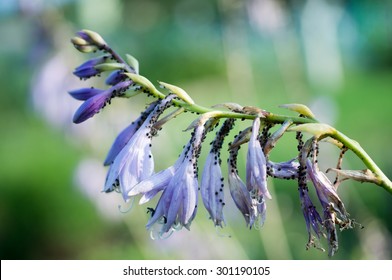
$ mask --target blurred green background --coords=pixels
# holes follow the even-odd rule
[[[306,251],[307,232],[300,207],[296,183],[271,180],[270,184],[273,200],[268,201],[267,220],[261,229],[247,230],[244,220],[231,201],[228,190],[225,211],[227,228],[216,230],[204,209],[200,209],[190,231],[183,230],[164,240],[152,240],[144,226],[147,222],[146,205],[136,205],[125,215],[117,207],[125,208],[118,195],[101,193],[106,170],[101,163],[116,134],[139,114],[148,99],[141,95],[129,101],[119,100],[94,118],[80,125],[72,125],[72,114],[80,103],[72,100],[66,91],[83,86],[102,85],[102,81],[97,79],[82,83],[72,76],[73,69],[89,57],[75,51],[69,41],[76,31],[84,28],[97,31],[121,54],[130,53],[140,60],[141,74],[153,81],[160,80],[183,87],[198,103],[208,106],[224,102],[258,106],[276,113],[287,113],[276,106],[285,103],[303,103],[309,105],[319,118],[360,142],[388,177],[392,179],[392,150],[390,146],[392,111],[392,5],[391,1],[217,0],[133,0],[72,1],[68,0],[1,0],[0,5],[0,129],[0,254],[2,259],[328,259],[327,254],[314,249]],[[332,259],[392,259],[392,197],[376,185],[344,182],[338,190],[352,218],[365,227],[339,233],[339,251]],[[154,151],[157,171],[174,163],[190,133],[180,132],[193,120],[190,115],[175,120],[155,138]],[[286,160],[295,156],[294,135],[287,135],[273,152],[273,161]],[[323,170],[335,165],[339,151],[323,144],[321,152]],[[349,152],[344,162],[344,168],[364,168]],[[240,173],[244,174],[244,152],[240,157]],[[208,150],[205,145],[200,162]],[[248,125],[242,122],[237,130]]]

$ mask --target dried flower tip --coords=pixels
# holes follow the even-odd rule
[[[257,107],[251,106],[246,106],[244,107],[243,108],[243,113],[251,115],[255,115],[261,118],[265,118],[269,113],[268,112]]]
[[[139,72],[139,64],[138,60],[134,57],[128,54],[126,54],[126,61],[128,62],[129,66],[131,66],[137,75]]]
[[[80,37],[73,37],[71,40],[71,42],[76,46],[74,47],[79,46],[84,46],[89,45],[91,44],[82,38]]]
[[[230,150],[238,147],[243,144],[247,143],[249,141],[252,129],[252,127],[248,127],[239,133],[237,137],[236,136],[234,140],[229,147]]]
[[[163,82],[159,82],[159,83],[162,87],[167,89],[171,92],[175,94],[180,98],[187,103],[191,105],[195,104],[195,103],[189,95],[182,89],[176,86]]]
[[[278,107],[283,108],[284,108],[298,113],[306,117],[313,119],[315,119],[315,116],[311,110],[305,105],[296,103],[291,103],[293,104],[283,104]]]
[[[74,45],[77,50],[83,53],[89,53],[94,52],[98,50],[98,47],[92,45],[88,45],[82,46]]]
[[[381,180],[375,176],[373,172],[368,169],[362,170],[342,170],[333,168],[329,168],[325,171],[327,172],[332,171],[338,173],[336,174],[343,177],[340,179],[340,183],[341,182],[348,179],[352,179],[361,182],[367,182],[374,183],[378,185],[381,184]]]
[[[295,131],[306,132],[314,135],[316,139],[327,136],[332,135],[336,133],[336,129],[326,124],[320,123],[309,123],[307,124],[303,124],[292,127],[289,128],[288,131]]]

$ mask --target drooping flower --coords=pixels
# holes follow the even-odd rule
[[[154,168],[154,163],[151,151],[151,144],[153,132],[153,125],[165,109],[171,105],[171,101],[174,97],[173,95],[169,95],[158,103],[153,110],[148,116],[141,126],[128,141],[121,151],[118,153],[110,167],[108,172],[104,189],[105,192],[111,191],[118,185],[125,201],[129,200],[129,192],[136,184],[152,175]]]
[[[285,162],[275,162],[268,160],[267,161],[267,174],[272,177],[282,179],[294,179],[298,178],[298,169],[299,165],[298,160],[297,162],[295,158]]]
[[[227,119],[224,123],[211,144],[212,146],[205,163],[202,175],[200,187],[202,199],[205,207],[209,213],[212,220],[216,226],[221,226],[224,221],[223,213],[224,199],[224,179],[222,175],[220,153],[224,139],[228,134],[232,128],[235,120],[233,119]]]
[[[196,127],[193,134],[190,147],[185,147],[183,154],[185,155],[182,161],[175,165],[175,170],[172,176],[169,175],[164,181],[168,180],[167,184],[164,188],[161,196],[153,214],[146,225],[147,229],[151,229],[154,224],[158,223],[162,224],[159,234],[161,236],[165,233],[169,232],[171,229],[184,227],[188,229],[196,214],[198,201],[198,191],[197,160],[200,149],[201,143],[204,137],[205,131],[204,124]],[[167,171],[165,174],[168,175]]]
[[[333,186],[333,185],[325,174],[319,170],[318,166],[315,160],[311,161],[309,158],[306,163],[307,163],[307,168],[308,174],[315,187],[318,197],[320,201],[324,208],[331,204],[333,210],[339,214],[343,220],[348,220],[348,214],[343,203],[339,197]]]
[[[91,59],[85,62],[76,68],[73,73],[75,75],[81,79],[87,79],[91,77],[95,76],[101,73],[102,71],[96,69],[95,66],[104,63],[108,60],[109,60],[109,56],[105,55],[106,56],[102,56]]]
[[[265,196],[270,199],[272,198],[267,188],[267,168],[266,159],[262,149],[260,143],[257,138],[259,133],[260,123],[260,118],[256,117],[253,122],[251,136],[249,140],[246,167],[246,183],[248,190],[256,194],[256,196]]]
[[[116,138],[111,147],[104,162],[105,167],[106,166],[112,164],[114,160],[118,154],[125,146],[132,137],[140,127],[141,127],[148,116],[153,110],[157,104],[157,102],[152,102],[149,106],[139,117],[124,129],[119,134]]]
[[[88,93],[87,90],[82,90],[82,94],[79,95],[85,95],[77,97],[83,98],[88,97],[86,96],[91,95],[91,97],[86,100],[77,110],[74,115],[73,120],[74,123],[80,123],[92,117],[99,112],[102,108],[106,106],[114,96],[121,96],[122,93],[127,90],[132,83],[131,81],[124,81],[106,90],[102,90],[98,91],[97,89],[91,89],[91,92]]]
[[[244,183],[241,179],[238,174],[237,165],[237,161],[238,151],[240,148],[240,146],[236,146],[230,149],[230,154],[228,160],[228,180],[230,192],[233,200],[235,204],[244,217],[247,225],[250,229],[258,219],[261,218],[261,224],[264,222],[265,218],[266,209],[265,204],[262,205],[258,202],[265,203],[262,197],[256,198],[256,199],[251,196],[251,194]]]

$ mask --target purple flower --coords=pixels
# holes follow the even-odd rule
[[[137,119],[128,126],[122,131],[119,134],[112,145],[104,162],[105,167],[106,166],[112,164],[114,160],[118,154],[125,146],[132,137],[141,126],[148,116],[153,110],[157,104],[157,102],[154,102],[140,115],[138,119]]]
[[[222,226],[222,222],[224,224],[223,210],[224,202],[224,178],[222,177],[220,153],[224,139],[228,134],[232,128],[235,120],[233,119],[227,119],[222,126],[211,145],[211,149],[205,163],[202,175],[200,188],[201,192],[201,196],[204,204],[211,217],[212,220],[216,226]]]
[[[96,65],[101,64],[107,61],[110,58],[107,56],[103,56],[95,58],[89,60],[85,62],[79,66],[74,70],[73,74],[82,79],[87,79],[91,77],[95,76],[101,73],[101,71],[97,70],[95,67]]]
[[[246,167],[246,182],[248,190],[255,193],[258,196],[265,196],[270,199],[272,198],[267,188],[267,170],[266,159],[262,149],[260,143],[257,138],[259,133],[260,123],[260,118],[256,117],[253,122],[252,131],[248,145],[248,149]]]
[[[115,96],[121,96],[122,93],[128,89],[132,82],[130,81],[124,81],[114,86],[107,90],[97,91],[96,89],[92,89],[94,92],[99,92],[94,95],[86,100],[77,110],[74,115],[73,122],[76,123],[80,123],[92,117],[96,114]],[[86,92],[83,94],[88,95]]]
[[[323,223],[321,218],[316,208],[313,204],[309,196],[307,188],[300,188],[299,190],[301,206],[305,220],[309,238],[308,241],[308,246],[314,243],[312,231],[314,232],[318,239],[322,234],[322,227]]]
[[[124,80],[127,77],[123,74],[123,70],[115,70],[109,75],[105,81],[106,84],[109,85],[115,85],[120,82]]]
[[[319,170],[316,161],[312,161],[308,159],[306,163],[307,165],[307,171],[310,178],[314,185],[319,199],[324,209],[330,205],[335,212],[339,213],[342,218],[346,221],[348,220],[348,214],[346,210],[342,201],[341,201],[332,184],[325,174]]]
[[[76,90],[70,91],[69,92],[70,95],[74,98],[78,100],[84,101],[92,97],[104,92],[106,90],[90,87],[92,88],[81,88]]]
[[[191,141],[190,147],[185,147],[183,154],[185,155],[182,162],[175,166],[175,171],[171,178],[169,176],[169,181],[167,185],[164,189],[153,215],[151,217],[146,226],[149,230],[155,223],[163,223],[159,233],[161,236],[165,233],[169,232],[171,229],[184,227],[188,229],[195,216],[197,211],[198,195],[197,163],[197,159],[203,137],[205,132],[204,125],[200,125],[195,128]]]
[[[276,163],[269,160],[267,162],[267,174],[272,177],[282,179],[294,179],[298,178],[298,170],[299,164],[296,160],[296,158],[293,159],[285,162],[280,162]]]
[[[201,182],[201,194],[203,202],[211,217],[211,218],[216,226],[221,226],[222,228],[222,223],[224,223],[223,210],[223,206],[226,204],[223,202],[224,198],[224,194],[223,190],[224,184],[221,170],[219,162],[219,155],[211,151],[207,157],[202,175]]]
[[[128,201],[129,197],[128,193],[136,184],[152,175],[154,168],[154,163],[151,151],[151,143],[153,132],[153,125],[166,108],[170,105],[174,95],[170,95],[161,101],[148,116],[139,129],[132,136],[124,147],[118,154],[111,165],[107,175],[104,191],[107,192],[112,190],[118,185],[125,201]]]
[[[238,174],[237,165],[237,157],[240,146],[230,149],[230,155],[228,159],[228,180],[230,192],[234,202],[237,207],[243,215],[248,226],[251,228],[259,216],[259,209],[263,211],[262,216],[265,217],[265,209],[259,208],[255,200],[253,200],[251,196],[249,191],[241,179]]]

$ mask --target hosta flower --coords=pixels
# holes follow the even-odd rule
[[[69,91],[69,94],[74,98],[78,100],[84,101],[92,97],[104,92],[106,90],[95,88],[80,88],[80,89]]]
[[[154,168],[154,163],[151,151],[151,143],[153,131],[153,125],[157,120],[159,116],[171,103],[174,96],[170,95],[161,101],[148,116],[141,126],[129,140],[122,150],[118,154],[111,165],[107,175],[104,191],[107,192],[112,190],[118,185],[125,201],[129,200],[129,192],[136,184],[152,175]]]
[[[124,129],[119,134],[116,138],[111,147],[104,162],[105,167],[106,166],[112,164],[114,160],[118,154],[125,146],[132,137],[136,132],[142,125],[148,116],[153,110],[157,104],[157,102],[153,102],[144,112],[142,112],[138,119],[137,119]]]
[[[298,178],[298,170],[299,164],[295,157],[294,159],[284,162],[275,162],[268,160],[267,163],[267,174],[272,177],[282,179],[294,179]]]
[[[316,235],[317,238],[321,238],[319,237],[322,236],[323,222],[316,208],[313,204],[309,196],[307,188],[300,188],[299,190],[301,206],[304,217],[305,218],[306,226],[308,233],[308,248],[310,245],[314,245],[314,238],[312,232]]]
[[[249,140],[246,167],[246,183],[248,190],[255,193],[259,196],[261,195],[271,199],[272,198],[267,188],[267,170],[266,159],[260,144],[261,143],[257,140],[260,126],[260,118],[256,117],[253,122],[251,136]]]
[[[345,208],[343,203],[339,197],[332,184],[326,175],[322,172],[319,169],[316,162],[308,159],[306,163],[307,163],[308,174],[315,187],[318,197],[320,201],[324,208],[329,205],[331,205],[334,211],[340,214],[340,215],[344,220],[348,220],[348,214]]]
[[[73,94],[81,99],[87,98],[90,94],[91,95],[77,110],[74,115],[73,122],[76,123],[80,123],[92,117],[96,114],[109,103],[114,96],[118,96],[128,89],[128,87],[133,83],[130,81],[124,81],[106,90],[98,90],[93,87],[89,93],[87,89],[82,89],[81,92],[72,91],[71,95]]]
[[[99,64],[105,63],[109,58],[109,56],[102,56],[100,57],[94,58],[87,61],[82,64],[75,69],[73,73],[75,75],[81,79],[87,79],[91,77],[95,76],[101,73],[101,71],[96,69],[95,66]]]
[[[106,84],[109,85],[115,85],[120,82],[124,80],[127,76],[126,76],[122,73],[125,71],[121,70],[115,70],[109,75],[105,81]]]
[[[222,223],[224,223],[223,211],[224,201],[224,179],[222,175],[220,153],[224,139],[233,127],[234,119],[227,119],[222,126],[212,144],[211,150],[207,157],[204,167],[202,175],[200,187],[202,199],[205,207],[209,213],[215,225],[222,227]]]
[[[247,225],[251,228],[259,216],[259,210],[262,210],[261,216],[265,217],[265,207],[261,208],[257,207],[257,203],[252,198],[250,193],[244,183],[241,179],[238,174],[237,165],[237,159],[238,151],[240,147],[238,146],[230,150],[230,155],[228,159],[228,180],[230,192],[233,200],[235,204],[244,217]]]
[[[195,128],[191,141],[190,147],[185,147],[183,154],[184,156],[182,161],[175,165],[174,169],[174,173],[171,177],[168,171],[161,174],[161,179],[160,183],[167,182],[159,201],[151,217],[146,226],[149,230],[154,224],[158,223],[162,224],[159,234],[162,236],[165,233],[169,232],[171,229],[184,227],[188,229],[195,216],[197,211],[198,195],[197,161],[197,159],[201,143],[204,137],[204,126],[200,125]]]

